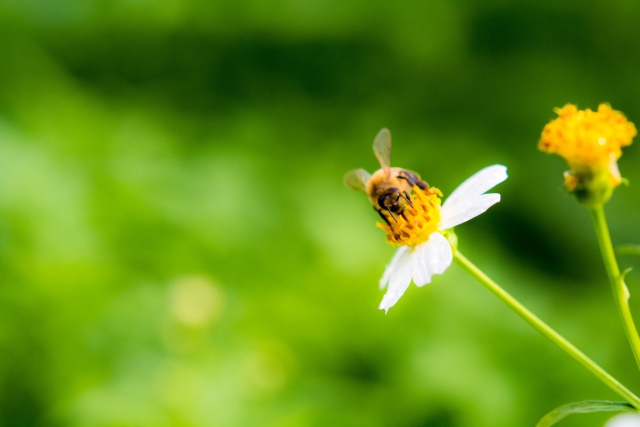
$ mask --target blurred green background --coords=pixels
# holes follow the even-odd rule
[[[537,152],[537,140],[553,109],[571,101],[586,109],[607,101],[640,124],[640,4],[632,1],[361,1],[282,0],[237,2],[228,0],[0,0],[0,426],[61,426],[472,427],[532,426],[549,410],[574,400],[619,398],[523,322],[455,265],[422,290],[412,286],[387,316],[376,308],[382,297],[376,283],[392,254],[366,197],[342,186],[343,172],[358,167],[377,169],[370,145],[379,128],[390,127],[394,137],[393,164],[413,169],[447,195],[470,174],[491,163],[507,164],[511,178],[497,188],[504,201],[457,231],[462,251],[523,302],[632,389],[640,392],[640,380],[613,304],[587,211],[562,192],[563,160]],[[640,243],[640,149],[631,145],[619,164],[632,186],[619,188],[607,207],[614,243]],[[566,426],[601,426],[608,416],[582,415],[562,422]],[[634,312],[640,320],[640,274],[628,275]],[[621,267],[633,266],[634,260],[621,259]]]

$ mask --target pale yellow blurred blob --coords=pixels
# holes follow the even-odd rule
[[[170,296],[171,311],[178,322],[190,327],[198,328],[205,327],[213,323],[220,318],[223,310],[223,301],[222,294],[219,287],[203,277],[197,276],[186,276],[176,280],[171,289]]]
[[[167,361],[159,366],[156,375],[156,385],[155,389],[163,403],[168,407],[177,410],[191,409],[201,393],[205,385],[202,375],[195,369],[185,364],[174,361]]]
[[[265,393],[278,391],[286,382],[292,371],[294,359],[289,348],[285,344],[278,342],[269,342],[262,346],[262,348],[250,352],[245,358],[241,366],[241,372],[244,388],[247,394],[252,395],[259,395]]]

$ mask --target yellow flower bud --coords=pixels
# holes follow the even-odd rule
[[[596,206],[606,202],[610,198],[614,188],[623,182],[616,163],[622,154],[622,147],[630,145],[637,132],[633,123],[629,122],[623,114],[614,110],[607,104],[600,104],[597,111],[585,110],[578,110],[575,105],[568,104],[563,107],[555,110],[559,117],[553,120],[544,127],[538,147],[541,151],[551,154],[557,154],[566,159],[570,169],[564,175],[565,185],[568,191],[574,193],[580,202],[588,206]]]

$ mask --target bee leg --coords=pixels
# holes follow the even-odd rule
[[[374,209],[387,224],[390,228],[391,226],[391,225],[388,219],[383,213],[381,209],[378,209],[374,207]]]
[[[429,185],[425,182],[420,180],[420,178],[414,174],[410,172],[404,170],[399,173],[398,178],[405,179],[412,188],[416,184],[420,189],[425,190],[429,188]]]
[[[408,176],[403,175],[399,174],[398,177],[398,179],[402,179],[406,180],[410,187],[412,187],[417,184],[416,183],[416,182]],[[403,172],[400,173],[404,173],[404,170]]]
[[[411,172],[404,170],[401,172],[404,176],[404,180],[405,178],[409,184],[413,187],[413,186],[418,185],[421,189],[425,189],[420,185],[421,182],[419,177],[415,174]]]
[[[391,224],[389,220],[386,215],[382,212],[382,209],[376,209],[376,210],[382,219],[391,227]],[[394,219],[395,221],[395,218]]]

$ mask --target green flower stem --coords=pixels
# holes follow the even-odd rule
[[[639,368],[640,368],[640,339],[633,320],[628,303],[629,294],[625,284],[623,275],[621,275],[614,252],[607,224],[603,206],[602,205],[590,209],[595,231],[611,286],[618,311],[620,315],[627,337],[629,341]]]
[[[458,251],[454,251],[454,259],[456,263],[477,280],[511,309],[535,329],[549,339],[581,364],[611,389],[636,408],[640,410],[640,398],[634,394],[613,377],[568,341],[526,308],[479,269]]]

